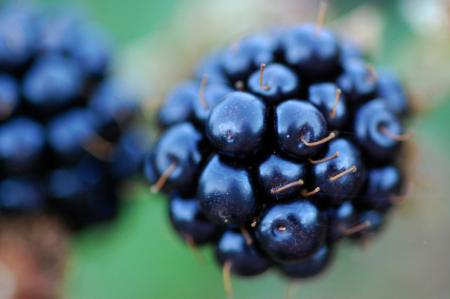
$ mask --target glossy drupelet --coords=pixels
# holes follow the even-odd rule
[[[327,125],[326,120],[321,112],[313,105],[303,100],[297,99],[293,99],[281,103],[276,109],[275,120],[277,143],[279,150],[292,157],[298,159],[302,159],[315,154],[326,144],[322,144],[315,146],[311,146],[307,144],[325,138],[327,134]]]
[[[119,190],[124,180],[134,175],[141,167],[143,158],[149,148],[147,130],[130,129],[137,115],[137,102],[120,83],[112,78],[110,71],[112,51],[108,36],[80,15],[59,9],[49,10],[11,2],[0,9],[0,218],[3,213],[38,213],[43,211],[55,213],[74,228],[81,228],[91,224],[112,219],[116,216],[119,206]]]
[[[324,242],[326,235],[326,226],[327,224],[325,215],[321,214],[317,207],[313,203],[300,198],[288,203],[277,204],[270,208],[261,218],[256,228],[256,237],[260,245],[267,254],[273,259],[280,262],[290,262],[302,260],[314,254]]]
[[[171,195],[169,210],[174,227],[184,241],[190,240],[192,245],[213,245],[216,249],[216,256],[224,271],[244,276],[257,275],[271,267],[277,268],[290,279],[301,279],[315,276],[327,269],[341,240],[352,239],[363,241],[379,232],[389,212],[401,196],[403,180],[399,156],[409,135],[404,128],[404,121],[410,111],[406,94],[396,77],[387,71],[374,68],[366,62],[358,48],[326,29],[308,24],[256,34],[242,39],[209,55],[199,64],[192,79],[174,88],[159,112],[159,123],[163,130],[159,142],[153,149],[145,165],[145,174],[155,190],[162,190]],[[213,238],[205,227],[221,231],[219,239]],[[190,129],[181,134],[173,135],[181,127]],[[178,203],[175,218],[174,203]]]
[[[220,231],[219,227],[206,219],[200,209],[198,201],[194,198],[182,198],[181,196],[173,195],[170,200],[169,211],[170,220],[175,230],[182,236],[184,236],[184,240],[188,243],[192,242],[192,244],[202,245],[215,240],[218,238]]]
[[[260,274],[266,271],[270,267],[270,263],[258,249],[253,244],[249,244],[241,233],[233,231],[225,231],[217,243],[216,250],[216,257],[219,263],[222,264],[229,263],[231,272],[238,275],[245,276],[252,276]]]
[[[193,182],[195,174],[197,173],[202,157],[200,150],[200,143],[202,136],[194,127],[194,126],[188,123],[182,123],[169,128],[167,132],[159,141],[155,147],[154,168],[158,173],[162,173],[167,169],[173,169],[168,177],[164,188],[182,188],[185,186],[189,186]]]
[[[322,201],[327,201],[331,204],[338,205],[348,198],[353,198],[359,191],[366,178],[365,173],[365,166],[359,149],[348,140],[341,138],[336,138],[330,142],[324,156],[327,157],[336,157],[331,160],[315,164],[312,169],[315,183],[320,189],[318,195]],[[339,176],[344,173],[346,175]]]
[[[263,70],[256,71],[248,78],[248,87],[251,92],[269,102],[275,102],[294,96],[296,92],[300,89],[301,83],[295,73],[287,67],[280,64],[274,64],[270,64]],[[261,82],[261,71],[264,71],[262,80]]]
[[[265,133],[267,129],[266,108],[262,101],[249,93],[239,92],[234,92],[229,94],[218,104],[212,110],[209,116],[206,127],[206,133],[208,138],[221,154],[232,157],[239,158],[247,157],[251,153],[255,153],[261,150],[264,144]]]
[[[259,165],[256,175],[259,183],[263,189],[263,195],[271,199],[275,202],[282,199],[292,197],[299,193],[307,178],[307,167],[305,164],[292,161],[283,158],[278,155],[271,155]]]
[[[345,125],[348,119],[349,114],[345,97],[336,85],[332,83],[318,83],[310,86],[309,91],[309,101],[320,110],[323,115],[327,120],[329,128],[332,129],[342,129]]]
[[[211,221],[219,224],[244,225],[251,219],[256,216],[257,210],[257,198],[251,182],[249,171],[241,167],[235,167],[222,160],[218,155],[214,155],[205,167],[199,179],[197,195],[201,209]]]

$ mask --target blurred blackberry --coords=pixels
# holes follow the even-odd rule
[[[402,145],[409,137],[404,128],[404,122],[410,111],[405,93],[396,77],[386,71],[379,71],[365,61],[356,47],[325,28],[308,24],[253,35],[242,39],[225,49],[216,51],[202,62],[193,79],[176,87],[160,110],[159,119],[162,134],[145,163],[146,175],[155,191],[162,191],[170,195],[169,213],[175,230],[191,245],[200,246],[208,243],[215,246],[219,263],[224,267],[224,271],[244,276],[261,274],[270,267],[279,268],[283,274],[292,278],[308,278],[322,273],[330,263],[339,241],[343,239],[365,240],[377,233],[402,192],[403,178],[399,159],[403,149]]]
[[[111,77],[112,48],[108,36],[97,27],[86,21],[81,15],[55,10],[39,10],[29,6],[12,4],[3,6],[0,11],[0,213],[29,213],[41,211],[56,213],[74,228],[81,228],[87,225],[112,219],[119,210],[118,192],[123,180],[132,176],[140,168],[143,157],[148,146],[146,133],[139,128],[135,128],[134,121],[138,115],[137,102],[122,85]]]

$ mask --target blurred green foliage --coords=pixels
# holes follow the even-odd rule
[[[115,38],[122,47],[127,43],[143,37],[152,31],[161,29],[161,22],[169,13],[176,3],[183,0],[129,0],[127,1],[119,0],[42,0],[38,2],[54,4],[58,5],[62,3],[78,6],[87,11],[87,13],[93,16],[97,22],[101,24],[113,32]]]

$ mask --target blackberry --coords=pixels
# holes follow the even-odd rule
[[[203,60],[191,80],[174,89],[159,112],[162,135],[145,163],[145,174],[155,190],[161,190],[171,195],[170,214],[176,230],[183,239],[189,238],[199,245],[213,244],[225,273],[247,276],[260,274],[270,267],[277,268],[289,278],[308,278],[322,273],[331,262],[338,243],[344,239],[365,240],[378,232],[402,191],[403,180],[399,156],[409,135],[405,132],[404,123],[410,111],[406,95],[397,79],[387,71],[379,71],[368,64],[357,47],[322,27],[310,25],[300,25],[292,28],[260,33],[243,39],[222,50],[218,50]],[[212,226],[223,234],[219,239],[211,238]],[[178,203],[175,215],[173,203]]]
[[[273,63],[266,68],[264,64],[263,66],[264,75],[262,83],[265,87],[261,89],[260,82],[260,77],[261,71],[255,71],[250,77],[248,81],[248,87],[251,92],[260,97],[268,101],[272,101],[276,102],[284,98],[291,97],[299,90],[300,85],[299,78],[295,74],[295,73],[288,68],[280,64]],[[267,88],[269,86],[272,88]]]
[[[0,8],[0,214],[48,212],[58,215],[75,229],[102,221],[112,219],[118,212],[118,194],[121,183],[138,171],[148,148],[146,133],[133,125],[138,116],[137,102],[119,82],[113,79],[110,70],[112,49],[107,36],[98,28],[74,13],[41,9],[25,5],[9,4]]]

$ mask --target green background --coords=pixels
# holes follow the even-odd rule
[[[450,294],[450,264],[448,256],[450,241],[448,230],[450,223],[449,189],[448,185],[450,163],[448,157],[450,146],[450,102],[443,100],[441,104],[417,116],[410,126],[416,133],[414,142],[418,155],[410,164],[416,165],[418,180],[424,184],[418,184],[409,202],[394,215],[386,232],[365,250],[344,244],[339,250],[335,264],[326,275],[317,280],[298,283],[295,294],[290,298],[360,298],[448,298]],[[141,186],[127,198],[121,218],[111,226],[86,232],[76,237],[65,283],[65,297],[72,299],[116,299],[133,298],[182,299],[224,298],[220,269],[214,264],[210,250],[205,250],[206,262],[198,263],[193,253],[174,236],[167,222],[165,199],[160,196],[152,196],[145,187]],[[125,1],[121,0],[83,0],[75,3],[85,9],[100,23],[111,30],[118,42],[119,50],[124,52],[140,38],[165,31],[165,21],[174,9],[182,0]],[[400,16],[396,1],[375,1],[382,11],[383,21],[386,25],[383,47],[375,62],[399,66],[397,59],[405,50],[404,43],[417,38]],[[289,283],[272,272],[255,279],[234,279],[235,298],[283,298]],[[336,1],[338,14],[344,14],[363,1],[341,1]],[[439,94],[445,98],[448,94]]]

